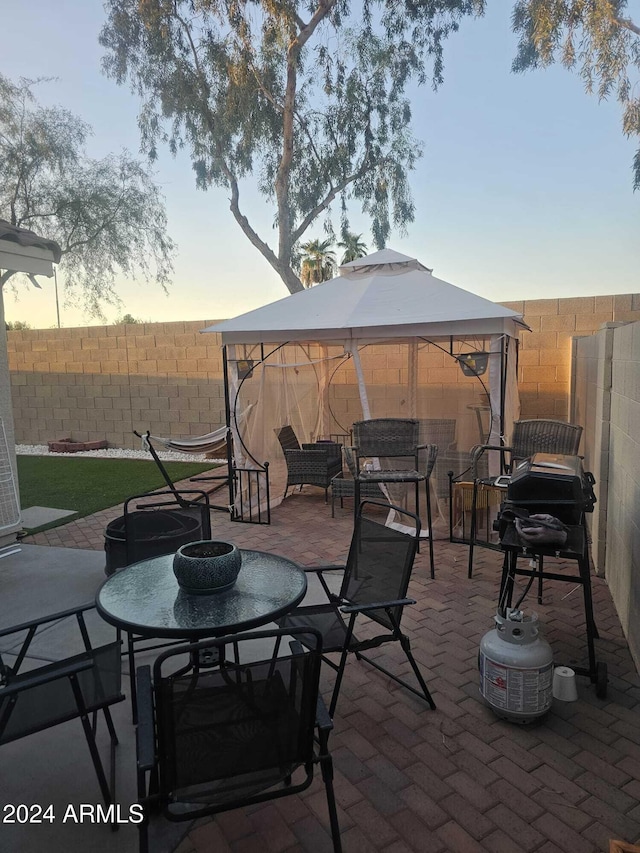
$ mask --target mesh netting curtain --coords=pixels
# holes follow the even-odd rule
[[[434,495],[442,501],[448,498],[448,470],[459,476],[468,468],[470,448],[489,439],[496,444],[510,435],[511,427],[519,412],[516,372],[515,341],[501,334],[482,338],[429,340],[414,338],[381,343],[333,344],[234,345],[227,348],[232,431],[236,417],[252,403],[251,414],[236,432],[234,444],[237,466],[246,468],[269,461],[272,507],[281,501],[286,479],[286,465],[275,433],[284,425],[292,426],[300,443],[338,436],[341,443],[348,443],[353,422],[364,418],[403,417],[420,419],[420,443],[435,443],[440,448],[433,481]],[[405,496],[394,491],[392,498],[402,501]]]

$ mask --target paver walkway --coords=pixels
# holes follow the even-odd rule
[[[478,691],[477,653],[481,637],[491,626],[496,606],[501,557],[493,551],[477,549],[473,580],[466,579],[467,547],[437,540],[435,581],[428,578],[426,546],[418,557],[409,593],[419,602],[406,610],[404,624],[438,707],[436,712],[378,673],[352,659],[348,665],[331,741],[336,773],[336,793],[345,852],[496,853],[588,853],[608,851],[611,838],[632,842],[640,838],[640,683],[604,579],[594,578],[594,604],[599,633],[597,656],[608,663],[610,680],[607,698],[600,701],[586,678],[578,678],[579,701],[572,703],[555,702],[546,718],[526,727],[500,720],[483,702]],[[238,810],[202,822],[179,844],[178,853],[294,853],[330,851],[323,786],[318,782],[305,794],[247,810]],[[231,539],[241,546],[283,553],[303,563],[334,562],[345,557],[351,532],[351,510],[343,509],[333,521],[318,489],[307,488],[274,511],[270,527],[231,523],[223,513],[213,514],[214,537]],[[526,612],[536,611],[559,664],[584,663],[585,649],[581,591],[569,583],[546,582],[541,607],[531,593],[525,603]],[[118,507],[24,540],[37,544],[102,549],[106,524],[122,512]],[[388,660],[405,667],[393,648],[381,649]]]

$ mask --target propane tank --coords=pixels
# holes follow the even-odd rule
[[[481,694],[497,715],[513,722],[528,723],[542,716],[550,709],[552,701],[553,656],[549,643],[539,634],[538,617],[535,612],[527,618],[521,610],[507,609],[504,615],[499,611],[495,617],[495,627],[484,635],[480,643],[479,661]]]

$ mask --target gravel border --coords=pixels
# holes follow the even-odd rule
[[[101,458],[139,459],[153,461],[150,451],[138,450],[111,448],[101,450],[85,451],[69,453],[50,453],[47,445],[22,445],[16,445],[16,454],[26,456],[86,457]],[[158,451],[158,457],[163,461],[217,463],[225,463],[226,459],[208,459],[205,454],[189,454],[172,451]]]

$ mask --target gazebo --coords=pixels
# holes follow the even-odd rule
[[[282,455],[276,439],[277,429],[291,424],[302,443],[328,437],[348,442],[352,425],[356,420],[380,417],[415,417],[423,424],[426,441],[434,422],[449,424],[446,446],[440,446],[438,483],[441,496],[447,466],[455,471],[466,464],[471,446],[488,439],[494,444],[508,439],[519,410],[516,370],[519,332],[527,327],[518,313],[443,281],[417,260],[387,248],[340,267],[338,277],[204,330],[221,334],[224,355],[227,420],[234,438],[234,463],[237,468],[261,470],[268,461],[273,505],[282,497],[278,483],[284,476]],[[251,404],[252,413],[238,429],[238,418]]]

